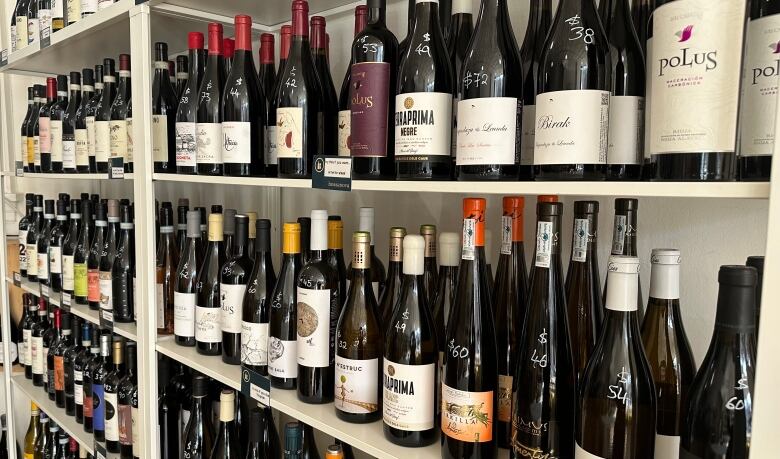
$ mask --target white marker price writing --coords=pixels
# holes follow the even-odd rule
[[[467,90],[473,85],[477,86],[476,87],[488,85],[488,74],[484,72],[484,66],[482,66],[479,71],[475,72],[471,72],[470,70],[467,70],[464,76],[463,82]]]
[[[621,370],[617,375],[618,379],[618,385],[610,385],[608,388],[609,393],[608,395],[608,399],[615,399],[620,400],[625,407],[627,400],[631,400],[628,396],[628,392],[625,385],[628,381],[628,377],[631,375],[627,372],[623,366]]]
[[[449,342],[448,347],[451,353],[452,357],[459,358],[465,358],[469,356],[469,350],[466,346],[455,345],[454,339]]]
[[[581,26],[581,19],[579,15],[575,15],[565,20],[565,22],[571,26],[570,30],[574,36],[568,40],[571,41],[583,39],[584,43],[589,44],[594,43],[594,33],[593,29]]]
[[[543,352],[537,353],[537,349],[534,349],[531,358],[533,368],[539,367],[542,368],[546,368],[548,363],[548,355],[547,357],[546,346],[542,346],[545,348]],[[546,345],[548,341],[547,336],[546,328],[543,328],[543,332],[539,334],[537,341],[542,345]]]
[[[430,46],[422,43],[420,43],[415,49],[418,55],[426,54],[430,57],[431,57],[430,48]],[[423,36],[423,42],[426,43],[430,41],[430,34],[426,32]]]

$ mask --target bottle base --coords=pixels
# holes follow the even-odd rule
[[[464,166],[457,166],[457,181],[517,181],[520,179],[519,166],[515,165],[468,165]],[[530,176],[531,172],[525,171]]]
[[[406,447],[423,447],[428,446],[436,442],[439,436],[436,428],[423,431],[405,431],[391,427],[383,423],[383,429],[385,438],[392,443]]]
[[[564,165],[538,165],[534,166],[534,179],[537,181],[602,181],[606,179],[606,164],[566,164]]]
[[[652,178],[653,181],[718,181],[727,182],[736,180],[736,155],[732,152],[723,152],[719,153],[681,153],[653,155],[652,160],[655,165]]]
[[[738,161],[739,169],[739,176],[741,181],[769,181],[771,176],[772,158],[771,156],[752,156],[748,157],[740,157]]]

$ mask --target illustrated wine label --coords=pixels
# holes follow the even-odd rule
[[[572,252],[572,260],[576,262],[586,262],[587,258],[587,245],[589,237],[589,219],[575,219],[574,224],[574,228]]]
[[[183,337],[195,337],[195,311],[197,299],[197,294],[193,293],[188,293],[174,292],[174,334]]]
[[[235,285],[220,283],[221,313],[221,330],[224,332],[241,334],[242,330],[242,325],[241,321],[243,297],[246,291],[246,285],[243,284]]]
[[[534,165],[535,132],[536,116],[536,109],[535,105],[523,105],[521,132],[521,158],[520,165],[530,165]]]
[[[28,272],[28,276],[37,276],[38,271],[38,267],[37,248],[36,243],[30,243],[26,245],[26,249],[28,262],[28,266],[27,270]]]
[[[206,343],[221,343],[222,339],[220,322],[221,320],[220,308],[212,308],[197,306],[195,308],[195,333],[196,341]]]
[[[263,366],[268,364],[268,339],[269,323],[256,323],[243,321],[241,335],[241,361],[243,365]]]
[[[607,160],[608,164],[640,164],[644,155],[642,151],[644,139],[644,105],[645,101],[644,97],[628,96],[612,96],[610,100],[609,113],[609,128]]]
[[[105,439],[108,441],[119,441],[118,410],[118,398],[116,392],[105,392],[105,414],[106,418],[105,423]]]
[[[276,113],[277,122],[276,127],[276,142],[277,148],[276,152],[278,158],[290,158],[299,159],[304,157],[304,147],[303,143],[304,139],[303,108],[299,107],[278,107]],[[313,123],[313,120],[308,121]]]
[[[611,255],[624,255],[625,239],[627,228],[627,216],[616,214],[614,218],[613,241]]]
[[[95,135],[95,157],[97,162],[107,162],[110,154],[110,127],[108,121],[95,121],[94,125]]]
[[[49,270],[51,274],[62,274],[62,247],[49,247],[48,251],[49,265]]]
[[[466,218],[463,222],[462,252],[461,258],[464,260],[475,260],[476,234],[476,227],[477,221],[472,218]]]
[[[493,432],[494,412],[493,401],[494,395],[493,391],[479,392],[471,392],[459,390],[442,383],[441,389],[442,401],[441,428],[443,433],[449,437],[460,441],[481,443],[493,441]]]
[[[51,120],[50,123],[51,146],[52,162],[63,162],[63,129],[62,120]]]
[[[113,311],[113,306],[112,296],[113,291],[112,276],[112,271],[99,271],[99,278],[100,302],[100,309],[108,311]]]
[[[609,113],[609,92],[598,90],[565,90],[538,94],[536,101],[534,149],[534,165],[581,164],[605,164],[607,160]]]
[[[88,293],[88,281],[87,279],[88,275],[88,271],[86,263],[74,263],[74,295],[82,298],[87,297]]]
[[[298,287],[297,301],[297,343],[298,348],[297,357],[298,364],[309,367],[328,367],[330,363],[330,349],[331,307],[330,303],[331,295],[330,290],[317,290]]]
[[[606,459],[602,457],[592,454],[588,452],[584,449],[575,441],[575,456],[574,454],[575,459]],[[673,457],[671,456],[664,456],[667,457]]]
[[[278,165],[278,155],[277,132],[277,128],[274,124],[274,126],[268,126],[266,132],[266,139],[268,143],[268,148],[266,152],[265,163],[267,165]]]
[[[400,364],[385,358],[383,362],[383,405],[383,422],[389,426],[404,431],[422,431],[434,428],[434,397],[436,370],[436,364],[412,365]]]
[[[54,356],[54,387],[55,391],[64,391],[65,387],[64,381],[65,377],[64,364],[64,356]]]
[[[247,164],[251,163],[251,123],[247,122],[222,122],[222,160],[224,163],[237,164]]]
[[[452,95],[448,93],[418,92],[397,95],[394,120],[395,140],[395,153],[396,161],[450,161],[451,154],[452,114]]]
[[[655,438],[654,457],[655,459],[678,458],[680,453],[680,436],[669,436],[656,433]]]
[[[498,421],[509,423],[511,420],[511,412],[512,390],[513,376],[503,375],[499,374],[498,377],[499,388],[498,397]]]
[[[491,97],[462,100],[458,104],[458,116],[456,165],[465,165],[516,164],[519,160],[521,132],[517,132],[521,125],[522,102],[516,98],[506,97]]]
[[[376,385],[379,368],[379,359],[355,360],[342,357],[335,355],[335,369],[334,390],[335,398],[334,405],[336,409],[347,413],[364,414],[376,412],[379,408],[378,399],[378,389]]]
[[[648,59],[648,78],[652,78],[652,95],[654,102],[650,108],[649,145],[652,155],[663,154],[709,152],[735,152],[741,62],[743,45],[743,26],[745,20],[746,0],[712,3],[705,0],[680,0],[661,5],[653,13],[653,41],[652,54]]]
[[[100,284],[99,269],[92,269],[88,268],[87,273],[87,296],[89,302],[100,303]]]
[[[780,15],[774,14],[769,16],[751,20],[747,30],[747,46],[742,81],[740,155],[744,157],[771,155],[775,139],[774,128],[776,100],[778,89],[778,77],[780,73]]]
[[[26,239],[27,241],[28,230],[20,230],[18,238],[19,243],[19,269],[22,271],[26,271],[28,265],[27,260]]]
[[[28,44],[38,40],[40,31],[39,26],[40,24],[38,18],[28,18],[27,27],[28,36],[27,37],[27,42]]]
[[[388,122],[388,114],[391,94],[390,81],[391,64],[383,62],[366,62],[353,64],[351,68],[350,103],[351,116],[350,131],[351,142],[350,151],[352,156],[377,157],[386,157],[389,131]]]
[[[39,117],[39,148],[41,153],[51,154],[51,125],[49,117]]]
[[[290,341],[282,340],[276,337],[270,336],[268,343],[268,372],[270,376],[281,378],[297,378],[298,371],[297,356],[297,340]]]
[[[197,124],[193,122],[177,122],[175,126],[176,136],[175,141],[176,165],[183,167],[196,167],[197,150],[198,146],[197,139]]]
[[[196,134],[197,148],[196,161],[199,165],[201,163],[208,164],[222,164],[222,125],[219,123],[196,123],[197,136]]]
[[[152,140],[153,162],[168,162],[168,138],[167,115],[162,115],[154,114],[152,117]]]
[[[549,268],[551,264],[551,259],[553,239],[555,236],[552,232],[553,226],[552,222],[540,221],[537,224],[536,252],[535,259],[535,266],[545,268]]]
[[[92,400],[93,408],[92,412],[93,422],[93,429],[97,431],[105,431],[105,415],[106,411],[105,406],[105,399],[104,384],[92,384]]]
[[[85,116],[85,122],[87,138],[87,144],[88,156],[95,156],[96,154],[95,146],[96,143],[95,116]]]
[[[342,156],[347,157],[351,155],[350,147],[351,123],[351,110],[342,110],[338,112],[338,156]]]
[[[110,157],[120,157],[127,161],[127,125],[125,120],[109,120],[110,142]]]

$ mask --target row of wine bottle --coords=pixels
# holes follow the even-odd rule
[[[85,448],[80,446],[75,438],[71,437],[53,420],[33,402],[31,402],[30,421],[24,439],[24,456],[16,456],[20,457],[38,459],[92,459],[93,457]],[[5,448],[2,452],[7,454]]]
[[[281,27],[281,57],[278,73],[273,66],[273,34],[262,35],[259,76],[252,57],[251,17],[239,14],[235,19],[236,47],[232,63],[225,62],[221,24],[210,23],[207,55],[202,32],[189,33],[188,74],[177,93],[170,84],[166,44],[156,43],[152,146],[156,172],[240,176],[310,177],[313,158],[316,154],[352,156],[354,179],[465,180],[641,180],[734,180],[737,175],[737,149],[742,180],[767,180],[770,172],[777,73],[771,52],[764,43],[775,32],[780,0],[752,4],[747,37],[744,41],[745,0],[707,12],[695,27],[680,20],[697,7],[694,0],[677,0],[656,6],[652,21],[640,11],[631,18],[627,0],[603,1],[598,11],[592,1],[561,0],[554,21],[549,0],[532,1],[524,45],[518,49],[505,0],[484,0],[472,32],[470,1],[456,1],[451,22],[458,26],[446,33],[438,0],[410,1],[410,31],[401,46],[385,24],[385,0],[373,0],[355,10],[355,37],[340,96],[336,92],[329,67],[325,17],[308,17],[308,2],[300,0],[292,2],[292,25]],[[105,106],[94,122],[111,121],[111,131],[95,151],[103,168],[109,156],[122,156],[128,166],[132,161],[132,139],[127,140],[129,85],[128,81],[118,108]],[[40,132],[41,156],[55,138]],[[46,107],[64,103],[55,101],[45,104],[38,117],[46,118]],[[691,109],[708,117],[688,117]],[[709,32],[726,28],[731,36]],[[655,35],[658,46],[645,47]],[[87,124],[85,150],[90,153]],[[129,82],[129,56],[125,71]]]

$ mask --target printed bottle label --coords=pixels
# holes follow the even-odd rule
[[[611,255],[624,255],[624,248],[627,225],[627,217],[624,215],[615,215],[614,218],[613,241]]]
[[[266,138],[268,143],[268,147],[266,151],[265,164],[268,165],[278,165],[278,156],[277,133],[277,126],[268,126],[266,130]]]
[[[28,44],[32,43],[35,41],[39,40],[39,22],[38,18],[28,18],[27,27],[28,34],[27,39]]]
[[[99,271],[99,278],[100,302],[100,309],[111,311],[113,310],[112,294],[113,294],[112,271]]]
[[[29,161],[28,160],[28,148],[29,138],[26,136],[21,136],[21,142],[20,144],[21,148],[20,153],[21,153],[20,157],[26,166]]]
[[[156,283],[155,286],[156,302],[155,300],[156,308],[157,324],[158,328],[163,328],[166,326],[165,317],[165,291],[164,284],[160,283]],[[158,267],[157,269],[159,270],[162,268]]]
[[[304,127],[303,122],[303,108],[299,107],[279,107],[276,112],[277,124],[276,130],[277,158],[303,158],[304,155],[303,148]]]
[[[98,6],[98,0],[82,0],[81,5],[82,10],[82,14],[84,15],[97,12]]]
[[[41,153],[51,153],[51,125],[49,117],[39,117],[39,148]]]
[[[118,413],[118,398],[116,393],[105,392],[105,437],[107,441],[113,441],[118,442],[119,438]]]
[[[195,311],[197,299],[197,294],[193,293],[186,293],[174,292],[174,334],[183,337],[195,337]]]
[[[110,157],[120,157],[127,161],[127,125],[125,120],[114,120],[109,121],[110,141]]]
[[[37,248],[36,243],[31,243],[26,245],[26,249],[28,262],[28,276],[32,275],[37,277],[38,269]]]
[[[76,405],[83,405],[83,371],[74,370],[74,399]]]
[[[511,419],[511,412],[512,390],[513,377],[511,376],[498,374],[499,389],[498,396],[498,421],[510,423]]]
[[[644,145],[644,105],[645,101],[643,97],[629,96],[612,96],[610,100],[609,113],[609,130],[607,164],[639,164],[644,156],[642,149]]]
[[[606,459],[599,456],[590,453],[585,450],[575,441],[575,459]]]
[[[287,341],[281,340],[275,337],[271,336],[268,342],[268,372],[270,376],[281,378],[297,378],[297,341]]]
[[[125,121],[126,127],[126,162],[133,163],[134,157],[133,129],[133,125],[132,118],[128,117]]]
[[[94,125],[95,135],[95,157],[97,162],[107,162],[110,152],[110,127],[108,121],[95,121]]]
[[[220,343],[222,340],[220,324],[221,318],[219,308],[212,308],[196,306],[195,311],[195,333],[196,341],[206,343]]]
[[[746,59],[743,70],[742,83],[740,153],[742,157],[771,155],[775,138],[775,111],[778,88],[778,76],[780,72],[780,49],[777,45],[780,40],[780,15],[774,14],[769,16],[751,20],[747,29],[747,42]]]
[[[523,107],[522,120],[521,151],[521,165],[534,165],[534,159],[535,137],[536,109],[535,105],[526,105]]]
[[[28,266],[27,257],[27,246],[26,242],[27,238],[28,230],[20,230],[18,238],[19,252],[19,267],[20,271],[26,271]]]
[[[23,329],[23,342],[25,343],[24,350],[24,357],[25,365],[32,366],[33,362],[32,355],[32,331],[29,329]]]
[[[50,124],[51,146],[52,162],[63,162],[63,131],[62,120],[51,120]]]
[[[491,97],[461,100],[458,107],[458,123],[456,165],[467,165],[516,164],[519,151],[517,143],[519,139],[517,134],[522,110],[522,102],[516,98],[504,97]]]
[[[62,274],[63,267],[62,264],[62,247],[49,247],[48,251],[49,265],[49,270],[51,274]]]
[[[459,390],[442,383],[442,405],[441,426],[442,432],[451,438],[462,441],[480,443],[493,441],[493,428],[492,423],[494,422],[493,403],[494,396],[493,391],[479,392],[471,392]]]
[[[197,149],[196,162],[206,164],[222,164],[222,125],[218,123],[196,123],[197,135],[196,134]]]
[[[175,140],[176,160],[176,165],[182,167],[192,167],[196,166],[197,147],[198,147],[197,138],[197,124],[193,122],[177,122],[175,126],[176,136]]]
[[[500,253],[506,255],[511,255],[512,243],[512,216],[502,216],[502,231],[501,248]]]
[[[168,162],[168,140],[167,115],[152,114],[152,139],[153,161],[156,162]]]
[[[125,404],[120,404],[118,408],[118,437],[120,445],[127,446],[132,446],[132,406]]]
[[[86,263],[74,263],[74,295],[78,297],[87,297],[88,293],[88,281],[87,279],[88,275],[88,271]]]
[[[396,161],[450,161],[451,154],[452,114],[452,95],[447,93],[420,92],[400,94],[396,96],[396,108],[394,121],[395,137],[395,149]]]
[[[269,323],[256,323],[243,321],[241,335],[241,361],[243,365],[264,366],[268,364],[268,349],[267,351]]]
[[[27,28],[28,20],[26,16],[16,16],[16,50],[19,50],[28,44],[28,32]]]
[[[551,264],[552,239],[554,236],[552,232],[553,225],[552,222],[540,221],[537,224],[537,234],[536,247],[535,266],[545,268],[549,268]]]
[[[567,90],[544,93],[537,95],[535,134],[534,165],[575,164],[605,164],[607,159],[609,108],[609,92],[598,90]]]
[[[351,110],[342,110],[338,112],[338,156],[342,156],[346,157],[350,156],[350,144],[351,122]]]
[[[330,363],[330,346],[331,338],[330,333],[331,319],[330,290],[317,290],[298,287],[297,318],[297,342],[298,349],[297,360],[300,365],[311,367],[328,367]]]
[[[588,219],[575,219],[574,224],[574,228],[572,252],[572,261],[579,262],[586,262],[587,258],[587,246],[589,235],[589,223]]]
[[[377,381],[379,368],[379,359],[355,360],[342,357],[335,355],[335,369],[334,390],[335,398],[334,405],[337,410],[348,413],[366,414],[375,412],[379,409]]]
[[[93,384],[92,388],[93,416],[93,429],[97,431],[98,430],[105,431],[105,412],[106,414],[104,384]]]
[[[247,122],[226,122],[222,122],[222,161],[227,164],[247,164],[251,163],[251,123]]]
[[[63,167],[66,169],[74,169],[76,166],[76,144],[75,137],[71,134],[63,134],[62,151],[62,157]]]
[[[87,138],[87,142],[88,156],[96,156],[96,145],[95,116],[85,116],[85,122]]]
[[[655,438],[654,459],[678,458],[680,453],[680,436],[669,436],[656,433]]]
[[[43,350],[43,337],[32,337],[31,340],[32,345],[31,348],[32,370],[34,374],[41,375],[43,374],[43,363],[44,359]]]
[[[231,333],[242,333],[242,326],[241,322],[243,298],[246,291],[246,285],[242,284],[236,285],[232,285],[221,283],[220,286],[221,308],[221,331]]]
[[[100,287],[99,270],[95,269],[87,269],[87,286],[88,290],[87,295],[89,302],[99,303],[100,299]]]
[[[740,76],[746,6],[746,0],[713,3],[705,0],[680,0],[661,5],[653,13],[653,47],[648,59],[648,78],[652,79],[653,104],[650,108],[649,145],[652,154],[711,152],[735,152]]]
[[[396,363],[384,358],[383,363],[383,381],[382,385],[383,397],[383,419],[385,424],[397,429],[407,431],[421,431],[430,429],[434,427],[434,401],[436,369],[436,363],[421,365],[408,365]]]
[[[34,165],[36,166],[40,166],[41,164],[40,137],[39,136],[34,136],[33,145],[33,151]]]
[[[475,248],[476,227],[477,221],[474,219],[468,218],[463,221],[462,253],[461,258],[464,260],[474,260],[476,255]]]
[[[72,24],[76,22],[81,19],[81,1],[77,0],[67,0],[67,8],[66,12],[67,16],[68,24]]]
[[[350,102],[351,116],[351,141],[350,150],[352,156],[379,157],[387,157],[388,129],[388,114],[392,95],[390,85],[390,64],[383,62],[354,63],[351,68]]]
[[[67,292],[72,292],[74,289],[74,255],[64,255],[62,258],[62,272],[63,276],[62,285],[63,290]]]
[[[39,279],[48,279],[49,275],[48,252],[43,253],[37,252],[37,275]]]

